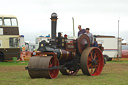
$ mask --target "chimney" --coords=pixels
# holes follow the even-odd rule
[[[58,17],[56,13],[52,13],[51,16],[50,20],[51,18],[51,38],[54,42],[56,38],[56,32],[57,20],[58,18],[56,17]]]

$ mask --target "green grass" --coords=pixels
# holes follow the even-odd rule
[[[8,62],[4,62],[0,63],[0,85],[128,85],[128,61],[124,61],[116,62],[118,61],[113,61],[111,62],[107,62],[106,66],[104,67],[102,72],[101,75],[97,76],[87,76],[82,74],[81,69],[79,72],[76,76],[65,76],[60,73],[56,79],[50,79],[42,78],[32,79],[30,78],[28,73],[26,69],[25,71],[25,66],[27,66],[28,62],[22,63],[16,62],[18,63]]]
[[[0,66],[15,66],[24,65],[28,65],[28,61],[17,61],[15,62],[11,61],[9,62],[0,62]]]
[[[119,60],[114,60],[112,61],[107,61],[107,63],[124,63],[128,64],[128,61],[126,60],[122,61],[122,60],[117,61]]]

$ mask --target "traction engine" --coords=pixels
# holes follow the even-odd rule
[[[59,71],[64,75],[75,75],[78,73],[79,69],[81,69],[84,75],[92,76],[96,76],[100,74],[102,70],[104,65],[104,61],[102,53],[100,49],[96,47],[90,47],[90,42],[89,37],[85,34],[80,35],[77,39],[67,39],[67,35],[62,36],[60,32],[59,31],[57,38],[56,36],[56,32],[57,18],[58,20],[57,15],[56,13],[52,13],[51,16],[51,39],[49,39],[49,42],[44,41],[44,40],[39,43],[39,47],[37,53],[36,51],[36,55],[31,57],[29,61],[27,69],[29,74],[31,78],[56,78],[59,72]]]

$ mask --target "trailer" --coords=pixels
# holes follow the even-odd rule
[[[109,36],[99,35],[95,35],[96,39],[97,42],[100,47],[102,45],[104,47],[104,51],[103,52],[104,58],[106,58],[108,60],[112,60],[112,58],[116,58],[121,57],[122,51],[121,53],[122,49],[121,44],[122,43],[122,39],[120,37],[119,39],[114,36]]]

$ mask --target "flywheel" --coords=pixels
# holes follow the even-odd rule
[[[88,36],[89,35],[83,34],[79,36],[77,40],[77,46],[79,47],[77,47],[80,54],[82,54],[83,50],[88,47],[90,47],[90,40]]]

